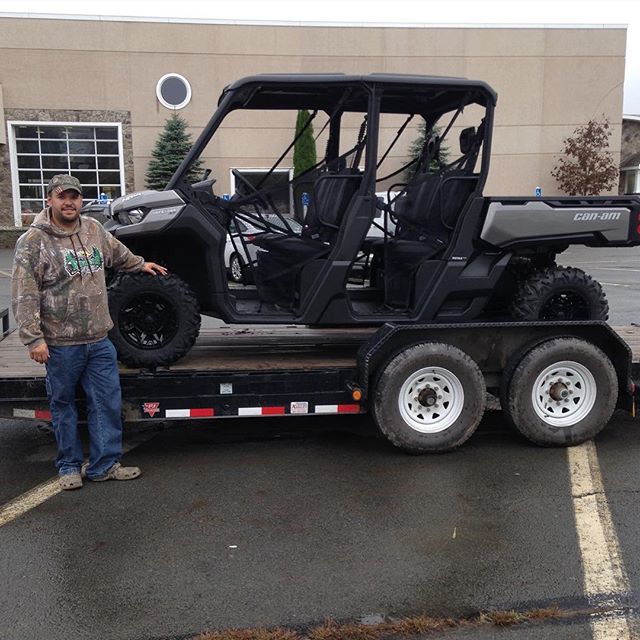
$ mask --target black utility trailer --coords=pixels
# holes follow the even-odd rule
[[[491,323],[411,326],[387,324],[380,328],[312,329],[305,327],[244,328],[239,326],[203,330],[194,349],[178,364],[153,370],[121,369],[125,421],[140,423],[256,416],[325,415],[371,412],[376,425],[393,444],[413,453],[450,450],[467,441],[481,420],[490,394],[499,399],[508,420],[531,441],[548,446],[577,444],[596,435],[608,422],[614,410],[621,409],[634,413],[640,354],[640,330],[633,327],[612,328],[604,322],[538,323]],[[14,331],[0,343],[0,418],[28,418],[49,421],[43,368],[29,360]]]

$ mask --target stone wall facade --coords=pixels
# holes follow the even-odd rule
[[[640,154],[640,121],[631,120],[627,119],[623,119],[622,137],[621,146],[621,167],[627,166],[629,159]]]
[[[5,130],[9,121],[50,122],[98,122],[121,123],[122,133],[125,186],[125,192],[133,191],[134,182],[134,169],[132,139],[131,115],[129,111],[96,110],[24,109],[4,108]],[[9,144],[0,145],[0,226],[14,227],[13,199],[10,162],[10,153]],[[23,225],[30,223],[31,219],[23,219]]]

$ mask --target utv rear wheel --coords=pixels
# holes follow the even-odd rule
[[[511,306],[511,316],[517,320],[527,321],[544,320],[555,321],[606,320],[608,316],[608,303],[601,285],[582,270],[571,267],[554,267],[535,272],[519,285]]]
[[[451,450],[461,445],[472,435],[482,418],[486,400],[486,391],[484,378],[477,364],[466,354],[452,345],[437,343],[424,343],[409,347],[394,357],[382,370],[374,386],[373,411],[374,420],[381,431],[394,445],[412,453],[439,452]]]
[[[594,437],[608,422],[616,406],[618,394],[618,382],[615,370],[610,360],[598,347],[577,338],[557,338],[543,342],[524,355],[507,382],[503,399],[503,410],[507,413],[509,421],[529,440],[542,446],[569,446],[578,444]]]
[[[109,308],[114,324],[110,337],[117,350],[120,361],[131,367],[154,367],[172,364],[188,352],[196,341],[200,326],[200,315],[197,299],[187,284],[175,275],[159,276],[138,273],[122,275],[109,289]]]

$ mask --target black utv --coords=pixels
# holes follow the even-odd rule
[[[639,197],[559,198],[486,198],[481,194],[488,175],[496,94],[486,83],[459,78],[376,74],[366,75],[259,75],[240,80],[223,90],[217,110],[163,192],[136,192],[113,201],[108,229],[135,252],[169,267],[170,277],[118,276],[110,286],[110,308],[115,325],[112,335],[123,363],[138,366],[168,365],[189,351],[198,334],[201,313],[232,323],[278,323],[335,326],[498,320],[566,320],[607,319],[608,307],[601,286],[579,269],[556,266],[556,256],[570,245],[628,246],[640,243],[640,201]],[[292,148],[304,131],[292,133],[298,110],[307,110],[319,151],[317,164],[293,178],[289,169]],[[224,158],[232,156],[231,127],[252,131],[254,154],[260,159],[271,155],[270,169],[257,173],[232,169]],[[216,193],[209,170],[202,181],[191,185],[186,176],[197,159],[202,159],[221,177],[231,170],[233,194]],[[224,254],[230,241],[243,276],[241,285],[228,283]],[[407,149],[421,126],[426,133],[418,154],[406,160]]]

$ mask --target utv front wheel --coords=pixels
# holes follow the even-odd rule
[[[600,284],[579,268],[568,267],[554,267],[535,272],[520,284],[511,305],[511,315],[514,319],[524,321],[546,320],[553,321],[607,320],[609,308],[605,294]]]
[[[175,275],[164,276],[137,273],[122,275],[109,289],[109,307],[114,326],[109,336],[116,348],[120,361],[131,367],[154,367],[172,364],[188,352],[194,344],[199,332],[200,320],[198,301],[188,285]]]
[[[373,409],[374,420],[381,431],[394,445],[412,453],[440,452],[454,449],[466,441],[476,429],[483,415],[486,399],[486,390],[484,378],[477,364],[466,354],[452,345],[437,343],[424,343],[409,347],[397,355],[382,369],[374,386]]]

